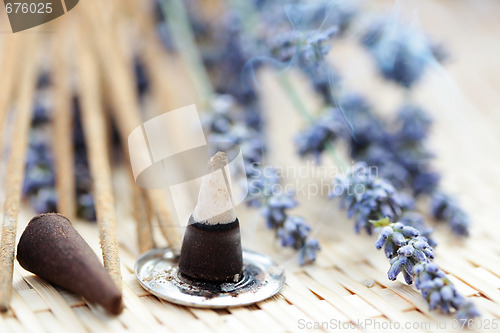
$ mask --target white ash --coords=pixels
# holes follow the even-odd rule
[[[203,178],[198,197],[198,202],[193,213],[193,218],[195,222],[203,223],[212,225],[219,224],[227,224],[235,221],[236,217],[231,195],[231,182],[229,173],[227,169],[228,159],[224,152],[217,152],[210,160],[208,164],[208,170],[210,173]]]

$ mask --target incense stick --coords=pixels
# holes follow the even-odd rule
[[[178,107],[190,104],[196,99],[196,94],[193,90],[185,89],[190,83],[183,70],[183,64],[178,55],[166,52],[157,35],[156,29],[151,19],[151,13],[149,8],[145,8],[137,3],[135,8],[140,33],[144,38],[144,42],[147,47],[147,51],[142,53],[145,67],[151,82],[151,91],[155,101],[158,105],[158,110],[172,110]],[[169,75],[156,75],[157,72],[163,72],[171,74]],[[171,75],[176,77],[176,80],[170,80]]]
[[[88,51],[88,43],[79,48],[78,66],[81,86],[82,123],[85,135],[86,144],[88,148],[89,164],[93,180],[97,220],[99,227],[100,238],[103,257],[104,265],[119,288],[121,288],[121,284],[120,261],[118,253],[118,243],[116,237],[116,221],[114,209],[114,200],[111,181],[111,173],[106,142],[105,125],[98,85],[98,71],[92,54]],[[79,43],[83,43],[84,36],[80,33],[81,38]]]
[[[0,311],[4,312],[8,310],[12,292],[13,265],[14,257],[17,224],[17,220],[20,208],[22,184],[25,170],[25,156],[27,148],[34,94],[35,90],[38,62],[39,60],[36,53],[37,39],[37,34],[31,35],[22,35],[23,40],[30,39],[29,43],[25,44],[26,57],[23,68],[19,85],[19,94],[16,106],[16,116],[10,150],[11,152],[8,160],[7,171],[8,176],[6,180],[6,197],[4,205],[4,212],[0,250]]]
[[[4,53],[0,70],[2,74],[0,77],[0,128],[2,135],[0,135],[0,152],[2,151],[3,145],[3,130],[5,121],[11,100],[12,93],[14,92],[14,88],[16,84],[16,75],[15,75],[18,63],[17,61],[18,55],[18,41],[16,37],[10,35],[10,39],[8,36],[4,48]]]
[[[128,135],[138,126],[142,123],[139,111],[139,102],[135,89],[133,76],[131,70],[123,56],[119,51],[121,48],[116,37],[112,33],[114,29],[103,29],[101,24],[103,20],[96,22],[96,17],[100,18],[100,12],[97,7],[93,10],[92,6],[86,7],[88,12],[84,11],[91,28],[94,29],[95,41],[105,72],[105,76],[111,97],[114,103],[113,111],[118,127],[122,142],[128,142]],[[147,190],[148,198],[158,219],[161,231],[170,246],[175,246],[179,244],[181,236],[178,228],[173,227],[169,228],[170,220],[169,210],[167,206],[165,198],[159,199],[159,195],[157,191],[151,190]],[[94,6],[99,5],[95,2]]]
[[[72,112],[71,92],[69,79],[70,75],[69,66],[65,52],[63,50],[63,44],[67,47],[67,35],[62,28],[61,34],[57,34],[60,42],[56,43],[54,61],[52,68],[54,73],[55,97],[53,123],[55,140],[53,140],[54,153],[56,173],[56,186],[58,195],[57,206],[58,212],[67,217],[71,221],[76,215],[76,196],[74,166],[74,153],[72,143]]]

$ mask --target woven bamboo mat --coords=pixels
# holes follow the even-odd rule
[[[286,267],[287,284],[278,296],[251,306],[221,310],[199,309],[178,306],[158,299],[140,287],[133,273],[133,266],[139,254],[131,209],[128,205],[125,171],[117,168],[114,172],[113,185],[117,196],[116,210],[125,310],[118,318],[109,317],[100,310],[86,304],[83,299],[53,286],[24,270],[15,262],[11,311],[0,316],[0,332],[92,332],[121,331],[146,332],[226,331],[239,332],[265,331],[273,332],[302,331],[320,324],[322,330],[341,331],[390,331],[389,322],[398,322],[405,331],[450,331],[462,324],[445,315],[428,311],[428,306],[416,289],[400,280],[393,282],[386,279],[389,265],[382,252],[375,250],[373,237],[354,234],[352,222],[337,207],[337,203],[328,201],[323,194],[307,195],[299,191],[300,206],[295,211],[309,221],[323,248],[314,266],[298,267],[296,253],[282,250],[266,227],[257,212],[239,206],[238,213],[243,229],[243,246],[269,254]],[[494,2],[447,1],[419,1],[419,23],[437,39],[446,41],[453,57],[444,69],[433,68],[416,90],[415,99],[432,111],[435,123],[430,143],[437,156],[435,166],[443,175],[443,184],[449,192],[457,194],[473,221],[470,238],[460,242],[448,235],[446,227],[436,225],[436,263],[450,275],[460,292],[474,301],[483,315],[476,325],[482,323],[484,331],[498,331],[492,323],[500,321],[500,237],[496,227],[500,213],[500,178],[496,169],[500,162],[500,151],[497,144],[500,140],[500,73],[498,67],[500,44],[498,40],[500,3]],[[270,150],[268,159],[270,164],[304,166],[305,162],[297,159],[291,139],[302,122],[278,84],[272,72],[264,71],[259,74],[260,89],[268,117]],[[393,111],[402,98],[390,85],[374,78],[369,59],[359,53],[359,46],[346,42],[338,45],[332,59],[343,68],[347,84],[352,88],[367,94],[383,113]],[[94,223],[75,221],[75,227],[100,257],[98,229]],[[190,101],[189,95],[179,90],[175,103],[167,98],[159,103],[167,109],[185,105]],[[293,81],[313,108],[316,100],[297,74]],[[19,236],[33,214],[26,206],[20,214],[18,229]],[[320,184],[328,178],[304,177],[295,185]],[[161,63],[172,72],[176,65]],[[325,161],[327,166],[335,166],[329,161]]]

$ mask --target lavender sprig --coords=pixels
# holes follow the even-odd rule
[[[399,110],[396,122],[399,129],[392,133],[387,129],[387,125],[373,112],[367,102],[360,95],[350,94],[341,99],[340,103],[346,122],[346,126],[351,129],[352,134],[349,140],[351,156],[358,160],[362,160],[371,165],[377,166],[379,175],[389,180],[398,189],[411,189],[415,195],[432,195],[432,204],[431,213],[436,219],[446,222],[455,234],[461,236],[467,236],[470,223],[468,216],[459,206],[453,197],[443,194],[439,189],[439,175],[431,169],[428,162],[434,155],[427,150],[424,141],[428,135],[432,120],[424,110],[414,105],[406,105]]]
[[[346,209],[349,218],[356,217],[355,230],[358,234],[362,229],[366,230],[368,234],[372,234],[373,230],[373,224],[368,221],[377,220],[384,217],[388,217],[392,220],[398,220],[405,225],[410,226],[416,229],[429,240],[433,246],[437,244],[431,237],[433,230],[425,224],[422,216],[412,210],[415,204],[413,198],[401,192],[397,191],[387,179],[378,177],[377,172],[377,168],[369,167],[365,162],[358,162],[346,173],[338,176],[335,180],[333,190],[329,196],[331,199],[336,197],[340,198],[340,204],[341,208]]]
[[[374,228],[379,234],[375,244],[378,250],[383,248],[386,256],[390,261],[390,268],[387,275],[390,280],[395,280],[401,272],[407,284],[412,284],[415,280],[417,288],[421,290],[423,296],[429,304],[431,310],[438,308],[448,313],[452,307],[456,311],[456,315],[462,318],[472,318],[480,315],[472,303],[458,293],[451,282],[442,271],[436,269],[434,275],[426,275],[421,272],[427,267],[438,267],[430,262],[435,256],[427,237],[423,236],[416,227],[422,228],[422,223],[417,217],[406,214],[400,220],[401,214],[404,210],[398,197],[398,193],[385,179],[377,178],[368,168],[366,164],[361,162],[356,164],[344,175],[337,177],[332,197],[341,197],[341,206],[347,210],[348,216],[356,218],[356,230],[363,226],[370,234]],[[426,282],[431,280],[432,286]],[[424,227],[424,232],[428,232]],[[413,225],[404,225],[408,223]]]
[[[454,308],[456,317],[460,319],[470,319],[479,316],[479,312],[473,303],[458,293],[452,282],[438,266],[430,261],[434,258],[434,253],[426,238],[420,235],[418,231],[414,227],[405,226],[401,223],[390,223],[388,217],[380,220],[372,222],[376,228],[381,230],[378,238],[376,242],[376,249],[383,249],[391,265],[387,275],[390,280],[396,280],[397,276],[402,273],[407,284],[412,284],[414,280],[416,288],[419,289],[429,305],[430,310],[440,309],[446,313],[450,313]]]
[[[319,242],[315,239],[309,237],[311,229],[302,217],[291,215],[286,211],[297,206],[297,201],[293,198],[293,194],[289,194],[282,192],[281,193],[269,195],[266,199],[266,203],[261,208],[261,213],[266,219],[268,228],[276,230],[276,234],[279,239],[283,247],[291,247],[299,251],[299,264],[302,265],[309,263],[314,262],[316,258],[316,252],[320,250]]]
[[[313,155],[319,164],[322,153],[327,149],[328,145],[340,137],[346,135],[346,129],[343,123],[339,110],[335,108],[326,108],[321,116],[302,132],[296,136],[296,142],[299,155],[302,157],[309,155]]]
[[[363,45],[367,48],[374,59],[378,69],[382,76],[401,85],[406,88],[410,88],[422,77],[425,70],[433,61],[442,60],[443,56],[442,49],[435,44],[430,43],[424,34],[417,29],[403,24],[397,20],[390,19],[373,22],[368,28],[362,39]]]
[[[346,210],[349,218],[356,217],[355,230],[358,234],[362,229],[366,230],[368,234],[372,235],[373,225],[369,221],[379,219],[386,216],[393,220],[399,219],[403,212],[403,208],[409,208],[413,206],[413,201],[407,202],[404,199],[386,179],[376,177],[375,173],[364,163],[357,163],[344,175],[340,175],[336,178],[334,189],[330,194],[330,198],[341,197],[340,206]]]
[[[469,233],[470,220],[468,215],[456,204],[456,199],[452,197],[441,192],[436,191],[433,195],[431,199],[431,213],[434,218],[445,221],[449,224],[455,234],[462,236],[467,236]]]
[[[351,108],[348,103],[344,110],[348,116],[352,116],[358,123],[365,124],[375,121],[381,125],[376,129],[367,130],[365,136],[370,140],[357,140],[354,135],[352,140],[357,142],[352,145],[351,154],[354,158],[364,160],[371,165],[376,165],[381,176],[389,178],[398,189],[411,188],[415,195],[427,194],[431,196],[431,215],[437,219],[446,222],[450,227],[453,233],[459,236],[467,236],[469,232],[470,221],[468,216],[459,206],[452,196],[444,194],[439,188],[439,175],[431,169],[428,162],[434,155],[427,150],[424,141],[427,137],[432,120],[426,112],[420,108],[413,105],[407,105],[399,110],[397,120],[400,129],[393,133],[388,131],[380,120],[376,121],[377,117],[367,107],[359,108]],[[354,133],[361,131],[366,127],[356,125]]]

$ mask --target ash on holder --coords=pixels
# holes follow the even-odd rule
[[[272,296],[281,290],[285,281],[284,271],[270,258],[262,254],[242,249],[239,222],[235,213],[231,193],[230,175],[227,171],[228,160],[225,153],[219,152],[210,159],[207,175],[203,177],[197,204],[191,216],[184,237],[180,256],[169,249],[154,249],[141,256],[135,265],[135,273],[141,285],[152,294],[175,303],[190,306],[220,308],[252,304]]]

